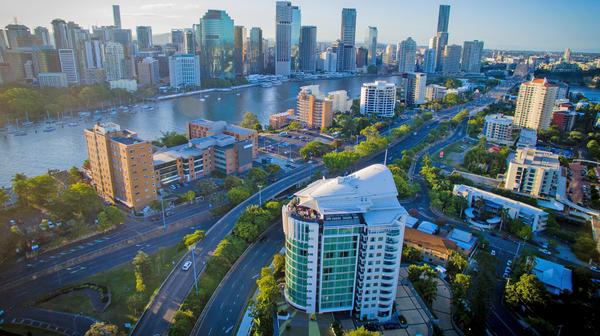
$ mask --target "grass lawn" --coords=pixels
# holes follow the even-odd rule
[[[12,324],[7,324],[0,326],[0,335],[4,335],[4,332],[9,332],[14,334],[26,336],[29,331],[32,336],[61,336],[62,334],[32,327]]]
[[[76,313],[81,312],[85,315],[93,317],[99,320],[112,323],[122,329],[124,322],[134,323],[146,306],[151,296],[158,288],[173,266],[171,261],[178,260],[184,254],[185,250],[178,251],[176,246],[161,249],[157,252],[149,256],[151,268],[144,280],[146,291],[136,294],[135,285],[134,266],[130,263],[126,263],[82,280],[80,283],[89,282],[105,286],[110,290],[112,302],[104,312],[95,312],[86,296],[81,294],[63,295],[42,304],[42,307]]]

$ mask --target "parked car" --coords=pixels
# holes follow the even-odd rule
[[[182,269],[183,271],[187,271],[192,266],[192,262],[191,261],[187,261],[183,264]]]
[[[590,270],[594,271],[595,272],[600,272],[600,268],[596,266],[590,266]]]

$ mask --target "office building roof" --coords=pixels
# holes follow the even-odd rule
[[[511,161],[511,163],[548,168],[559,169],[560,165],[559,156],[551,152],[544,151],[531,148],[523,148],[521,149],[517,149],[516,155],[514,157]]]
[[[532,271],[541,282],[550,287],[558,289],[559,292],[565,290],[572,291],[572,271],[561,265],[541,258],[535,257],[535,265]]]

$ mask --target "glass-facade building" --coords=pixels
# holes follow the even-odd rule
[[[235,77],[234,60],[234,22],[226,12],[222,10],[208,10],[204,16],[200,19],[201,62],[202,74],[203,78],[231,79]]]

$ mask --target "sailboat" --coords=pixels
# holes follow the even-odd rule
[[[16,128],[13,133],[14,136],[22,136],[27,135],[27,132],[23,130],[19,129],[19,122],[17,118],[16,121]]]
[[[22,126],[24,127],[28,127],[33,125],[35,123],[29,120],[28,112],[26,112],[26,121],[22,122]]]

